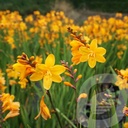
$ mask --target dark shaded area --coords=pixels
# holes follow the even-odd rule
[[[19,11],[22,15],[26,15],[31,13],[36,10],[38,10],[43,14],[44,14],[51,10],[52,8],[53,10],[56,3],[62,1],[60,0],[0,0],[0,10],[8,10],[15,11],[15,10]],[[79,10],[83,9],[87,9],[95,11],[108,12],[118,12],[127,13],[128,11],[128,0],[118,1],[120,0],[64,0],[66,1],[74,6],[75,9],[79,9]]]
[[[0,10],[6,10],[15,11],[19,11],[20,13],[21,14],[25,16],[25,15],[33,13],[33,11],[38,10],[42,13],[44,14],[52,9],[52,5],[53,6],[55,1],[53,0],[0,0]]]
[[[108,12],[115,12],[113,13],[118,12],[127,13],[128,11],[128,7],[127,9],[128,5],[128,0],[118,1],[120,0],[71,0],[71,1],[75,8],[85,8],[91,10],[97,11]]]

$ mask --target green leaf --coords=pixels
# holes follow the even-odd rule
[[[94,90],[93,95],[91,99],[91,111],[88,123],[88,128],[96,128],[96,100],[97,100],[96,96],[96,92]]]
[[[24,127],[27,128],[31,128],[30,125],[29,121],[28,114],[24,106],[22,104],[20,108],[21,113],[21,117],[23,121]]]

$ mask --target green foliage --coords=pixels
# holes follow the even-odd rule
[[[44,14],[49,11],[51,10],[54,5],[54,2],[56,1],[52,0],[47,0],[49,1],[45,0],[26,0],[28,1],[24,0],[8,0],[10,1],[6,0],[0,0],[0,10],[5,10],[18,11],[24,16],[29,15],[27,14],[31,14],[34,12],[32,11],[38,10],[43,14]]]
[[[70,0],[72,4],[73,4],[75,8],[79,9],[83,8],[96,11],[107,12],[118,12],[127,13],[128,11],[127,4],[128,6],[128,1],[126,0],[121,1],[117,0]]]
[[[17,10],[18,11],[24,16],[28,15],[26,14],[31,14],[33,11],[38,10],[43,14],[44,14],[54,8],[56,2],[62,1],[60,0],[26,0],[28,1],[24,0],[0,0],[0,9],[3,10],[9,10],[13,11]],[[98,0],[65,0],[65,1],[70,3],[75,7],[73,8],[80,9],[87,9],[96,11],[109,12],[119,12],[126,13],[128,12],[128,8],[127,7],[128,1],[126,0],[122,1],[116,0]]]

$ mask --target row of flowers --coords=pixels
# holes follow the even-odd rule
[[[7,59],[0,58],[1,62],[0,69],[1,67],[0,80],[0,113],[2,117],[0,117],[0,122],[6,121],[9,118],[21,115],[22,119],[25,114],[25,111],[20,112],[20,108],[25,108],[25,110],[29,112],[26,107],[30,105],[29,104],[28,99],[32,96],[38,100],[39,102],[36,108],[36,113],[39,113],[33,118],[37,119],[41,116],[46,120],[50,118],[52,113],[55,113],[61,128],[62,126],[57,110],[53,104],[52,98],[50,90],[55,91],[51,88],[57,83],[65,85],[71,88],[74,92],[72,97],[75,101],[72,109],[74,113],[71,113],[70,116],[75,116],[76,120],[75,110],[79,101],[88,97],[86,93],[77,94],[82,84],[88,77],[93,76],[99,73],[113,72],[117,74],[117,80],[115,85],[119,87],[119,90],[126,90],[128,87],[128,69],[122,69],[122,68],[127,68],[127,62],[125,62],[127,58],[127,47],[128,17],[121,14],[117,13],[115,17],[107,19],[103,18],[99,16],[91,16],[86,20],[82,26],[75,25],[73,20],[66,17],[63,12],[58,12],[52,11],[44,16],[37,11],[23,19],[19,12],[10,12],[9,10],[5,11],[0,11],[0,34],[1,32],[0,39],[0,55],[5,57]],[[123,115],[128,116],[127,102],[122,111]],[[48,109],[49,103],[44,102],[48,95],[53,110]],[[61,112],[61,114],[73,127],[77,128],[79,122],[77,122],[75,127]],[[113,52],[117,53],[117,56],[114,56],[113,57]],[[25,50],[29,53],[29,57],[24,51]],[[18,96],[23,92],[24,96]],[[35,105],[32,101],[31,107],[32,104],[35,109]],[[111,67],[111,71],[107,68],[110,66]],[[116,67],[121,69],[112,69]],[[71,104],[73,100],[71,100],[69,104]],[[28,49],[33,46],[33,49]],[[63,91],[67,89],[64,87]],[[128,99],[125,96],[124,99]],[[69,100],[66,100],[65,104]],[[3,50],[5,47],[6,51]],[[62,75],[64,72],[65,76]],[[111,48],[113,51],[110,51]],[[18,53],[22,53],[21,55]],[[1,72],[5,72],[4,74]],[[16,100],[15,102],[14,97]]]

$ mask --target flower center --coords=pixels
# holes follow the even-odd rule
[[[89,57],[91,57],[95,58],[95,54],[92,50],[89,55]]]
[[[48,70],[45,75],[51,77],[52,75],[50,71]]]

